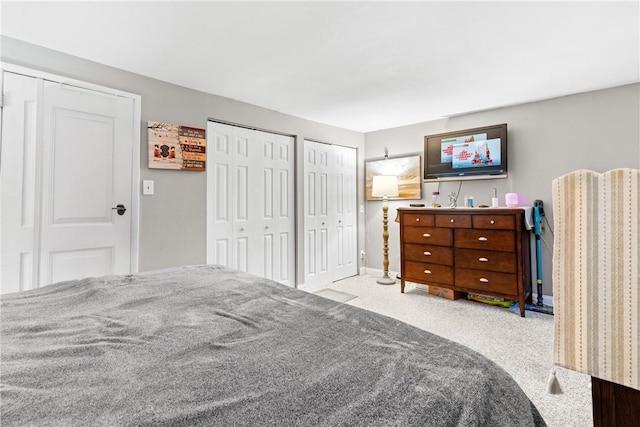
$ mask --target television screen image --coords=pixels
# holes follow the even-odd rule
[[[500,153],[501,139],[492,139],[459,144],[454,146],[452,152],[452,165],[453,169],[486,167],[489,166],[497,166],[501,164],[501,157]]]
[[[453,151],[456,146],[475,141],[486,140],[488,135],[485,133],[483,134],[473,135],[469,135],[458,137],[442,139],[441,142],[441,163],[451,163],[453,160]]]
[[[498,125],[425,136],[424,149],[425,156],[424,169],[424,180],[445,180],[505,178],[507,173],[507,124]]]

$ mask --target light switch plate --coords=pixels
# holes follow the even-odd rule
[[[152,180],[143,180],[143,195],[154,195],[154,181]]]

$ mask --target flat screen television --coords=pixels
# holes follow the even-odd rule
[[[495,125],[425,136],[424,141],[424,177],[425,181],[438,180],[449,180],[507,178],[507,124]]]

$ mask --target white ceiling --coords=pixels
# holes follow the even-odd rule
[[[1,34],[179,85],[239,100],[311,120],[363,132],[422,122],[448,116],[626,84],[640,81],[640,8],[638,0],[618,2],[520,2],[457,2],[209,2],[52,2],[2,2]]]

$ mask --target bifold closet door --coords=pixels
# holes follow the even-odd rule
[[[357,193],[356,182],[357,174],[356,149],[333,145],[333,154],[330,158],[333,162],[330,179],[336,194],[331,198],[336,202],[333,211],[333,225],[335,232],[335,250],[331,250],[332,280],[337,281],[357,274]]]
[[[294,139],[290,137],[213,122],[209,122],[207,130],[208,145],[207,186],[207,262],[227,266],[274,280],[295,287],[295,249],[294,180]]]
[[[305,285],[317,287],[357,274],[357,237],[356,228],[357,220],[356,179],[356,149],[305,140],[304,150],[305,228],[304,244],[305,254]]]
[[[305,285],[314,287],[331,283],[332,279],[330,264],[330,234],[331,224],[329,191],[330,186],[329,179],[331,173],[330,158],[332,151],[331,145],[304,140],[304,217],[305,221],[304,230],[304,251]]]
[[[61,281],[93,276],[131,273],[132,229],[136,208],[132,203],[132,189],[134,137],[134,99],[4,71],[1,167],[2,240],[1,261],[2,279],[0,289],[3,293],[30,289]],[[127,210],[120,216],[113,208],[121,203]]]

